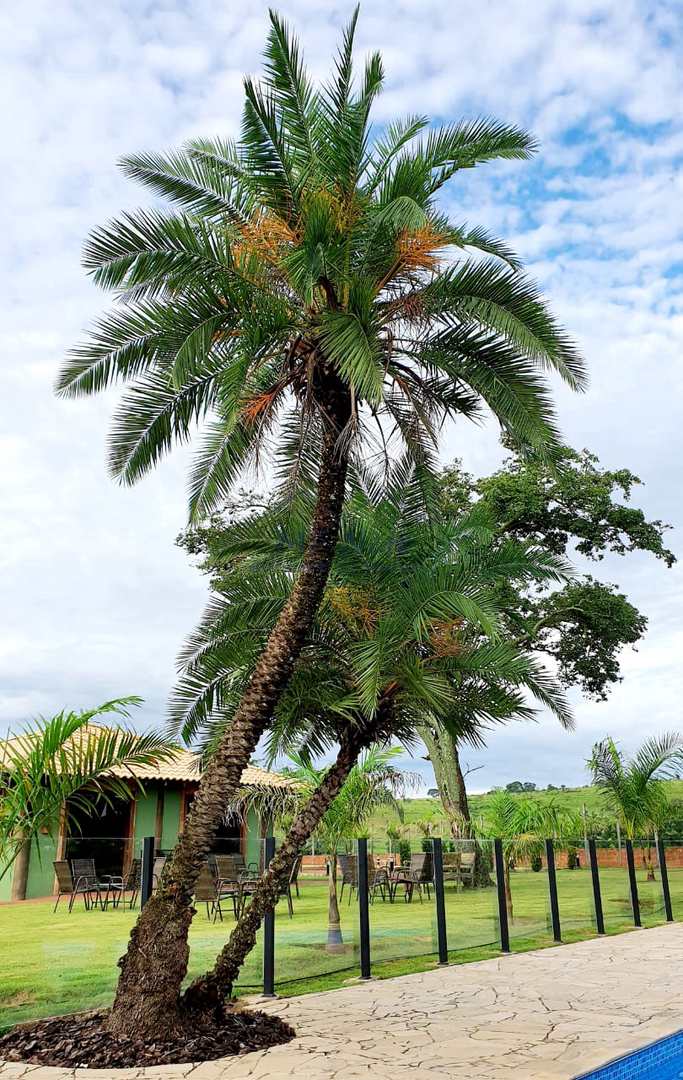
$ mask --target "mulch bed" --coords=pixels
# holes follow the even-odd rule
[[[260,1012],[227,1009],[222,1024],[195,1029],[191,1035],[175,1042],[148,1042],[113,1037],[104,1029],[107,1011],[93,1012],[56,1017],[20,1025],[0,1039],[0,1060],[50,1066],[108,1068],[199,1062],[261,1049],[289,1042],[295,1035],[294,1030],[280,1018]]]

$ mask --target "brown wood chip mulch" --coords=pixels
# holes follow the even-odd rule
[[[288,1042],[295,1036],[294,1030],[280,1018],[257,1011],[226,1010],[224,1021],[219,1025],[199,1028],[189,1036],[174,1042],[149,1042],[111,1036],[104,1027],[107,1013],[103,1011],[55,1017],[20,1025],[0,1038],[0,1060],[61,1067],[122,1068],[199,1062],[261,1049]]]

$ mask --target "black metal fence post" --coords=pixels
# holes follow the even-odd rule
[[[631,901],[634,925],[638,927],[642,926],[641,919],[634,855],[633,842],[627,839],[625,844],[626,848],[629,881]]]
[[[596,927],[598,935],[605,935],[605,930],[604,917],[602,904],[601,891],[596,843],[594,838],[588,838],[588,848],[591,872],[593,895],[596,923]]]
[[[275,913],[274,908],[266,912],[264,919],[263,963],[263,995],[267,997],[275,997]],[[275,836],[269,836],[265,838],[264,863],[264,869],[268,867],[275,854]]]
[[[442,839],[436,836],[432,839],[433,855],[433,874],[435,893],[439,964],[448,965],[448,954],[447,931],[445,905]]]
[[[658,835],[657,840],[657,848],[662,890],[666,919],[669,923],[674,921],[666,860],[665,846],[663,840]]]
[[[509,931],[505,890],[505,868],[502,839],[494,839],[494,853],[498,902],[501,949],[504,953],[510,953]]]
[[[359,907],[359,930],[361,978],[368,980],[371,976],[370,935],[369,916],[369,894],[367,838],[357,839],[357,872]]]
[[[150,836],[143,839],[140,898],[141,908],[144,906],[151,896],[153,891],[153,874],[155,851],[155,836]]]
[[[546,839],[545,845],[549,890],[550,905],[553,936],[555,942],[561,943],[561,931],[557,884],[554,848],[553,839]]]

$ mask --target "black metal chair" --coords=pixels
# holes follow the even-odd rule
[[[301,864],[302,857],[300,854],[295,860],[290,871],[287,882],[280,890],[279,896],[286,896],[287,900],[289,917],[292,918],[294,913],[292,894],[292,887],[294,886],[297,897],[299,897],[298,880],[298,875]]]
[[[91,907],[96,908],[98,904],[103,910],[103,892],[106,893],[107,887],[107,880],[102,881],[98,879],[94,859],[90,858],[77,858],[70,860],[72,877],[76,888],[80,890],[84,888],[89,892]]]
[[[404,898],[405,902],[411,902],[416,888],[421,903],[423,899],[423,889],[427,892],[427,899],[431,899],[430,888],[433,882],[433,861],[431,852],[412,853],[409,867],[400,867],[394,871],[391,877],[391,899],[394,899],[399,885],[403,885],[405,889]]]
[[[374,901],[376,895],[379,891],[383,901],[389,896],[391,900],[391,890],[390,881],[386,869],[382,868],[376,868],[372,856],[368,856],[368,889],[370,902]],[[354,891],[358,892],[357,856],[348,854],[338,854],[337,859],[338,865],[342,873],[342,884],[340,894],[340,901],[343,896],[345,886],[349,886],[349,906]]]
[[[127,903],[130,910],[136,905],[141,885],[141,859],[133,859],[126,875],[108,877],[104,905],[105,909],[111,903],[114,908],[118,908],[122,902],[125,909]],[[126,893],[131,894],[126,901]]]
[[[52,912],[55,913],[62,896],[69,896],[68,912],[71,912],[77,896],[82,895],[86,910],[90,908],[91,896],[91,887],[84,881],[75,881],[70,864],[67,860],[55,860],[53,864],[57,881],[57,898]]]

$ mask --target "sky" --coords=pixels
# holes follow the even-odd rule
[[[146,700],[137,718],[142,725],[162,724],[177,652],[206,601],[206,583],[173,541],[185,523],[186,451],[175,454],[134,489],[117,486],[105,472],[105,437],[116,393],[75,401],[58,400],[51,389],[63,356],[107,303],[79,266],[81,246],[91,228],[150,199],[116,170],[122,153],[173,148],[190,136],[238,134],[242,75],[257,73],[267,26],[267,6],[259,1],[181,0],[165,3],[28,0],[0,12],[0,82],[3,102],[0,298],[0,733],[33,717],[136,692]],[[457,0],[374,0],[362,6],[357,36],[358,54],[380,48],[388,79],[373,116],[378,126],[406,113],[425,113],[439,123],[485,114],[531,129],[542,145],[534,162],[485,165],[455,179],[443,199],[454,219],[487,226],[514,246],[585,354],[591,377],[589,393],[578,397],[556,386],[560,425],[570,445],[591,448],[607,467],[630,467],[645,482],[635,497],[648,514],[674,524],[668,543],[680,553],[683,524],[680,465],[683,455],[683,172],[683,8],[678,0]],[[549,716],[494,733],[485,752],[464,752],[475,791],[517,779],[546,783],[582,783],[590,745],[608,731],[630,750],[649,734],[683,727],[679,709],[683,694],[683,571],[636,555],[601,563],[600,576],[617,583],[651,620],[647,639],[622,659],[624,679],[605,704],[575,699],[577,731],[566,735]],[[279,8],[300,35],[312,74],[324,78],[351,5],[297,0]],[[503,457],[493,424],[481,430],[461,423],[444,434],[442,460],[458,457],[480,476],[496,467]],[[410,764],[431,787],[429,765],[421,760]]]

